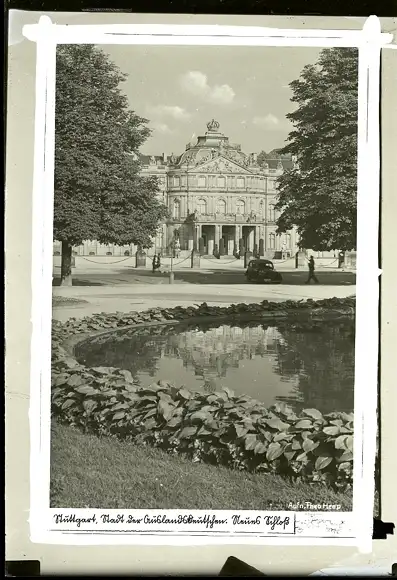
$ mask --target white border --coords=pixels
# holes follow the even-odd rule
[[[300,30],[239,26],[171,25],[111,25],[65,26],[55,25],[44,15],[37,25],[24,26],[24,36],[37,43],[35,145],[33,198],[31,397],[29,417],[31,434],[31,500],[30,521],[32,542],[66,544],[215,544],[354,545],[368,553],[371,549],[377,392],[378,332],[378,248],[372,233],[377,230],[379,209],[379,93],[380,49],[392,40],[392,34],[381,34],[379,19],[371,15],[361,30]],[[55,106],[55,60],[57,44],[117,44],[259,46],[359,47],[358,151],[358,238],[355,389],[355,424],[353,512],[345,514],[334,512],[323,514],[323,528],[318,527],[319,513],[295,512],[297,525],[306,526],[294,537],[264,535],[242,536],[233,532],[225,537],[188,535],[167,536],[163,534],[149,537],[142,533],[138,536],[84,533],[69,533],[51,530],[52,514],[71,510],[49,510],[50,422],[50,384],[52,261]],[[72,510],[81,518],[92,514],[93,510]]]

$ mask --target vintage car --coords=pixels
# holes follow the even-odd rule
[[[275,270],[273,264],[270,260],[262,259],[254,259],[249,262],[247,269],[245,273],[247,281],[251,282],[266,283],[282,283],[282,277],[280,273]]]

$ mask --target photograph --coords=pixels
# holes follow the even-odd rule
[[[56,49],[55,139],[52,306],[50,507],[58,509],[145,510],[227,510],[259,512],[351,512],[353,508],[353,461],[355,386],[358,100],[358,48],[351,47],[59,44]],[[373,244],[378,244],[375,224]]]

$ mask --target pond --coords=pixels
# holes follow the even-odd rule
[[[353,408],[354,378],[354,341],[355,329],[353,320],[339,320],[313,324],[308,322],[286,321],[268,324],[255,321],[224,324],[181,324],[135,328],[111,332],[90,338],[77,346],[75,352],[78,361],[88,366],[109,366],[130,370],[143,387],[161,379],[196,391],[213,392],[226,386],[237,394],[246,394],[270,406],[278,401],[285,401],[297,410],[304,408],[316,408],[325,413],[336,411],[352,412]]]

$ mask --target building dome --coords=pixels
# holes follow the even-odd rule
[[[185,151],[180,158],[178,165],[191,167],[199,165],[222,155],[244,166],[249,163],[249,156],[242,152],[239,144],[230,143],[229,138],[220,132],[220,123],[213,119],[207,123],[207,130],[204,135],[199,136],[194,144],[188,143]]]

